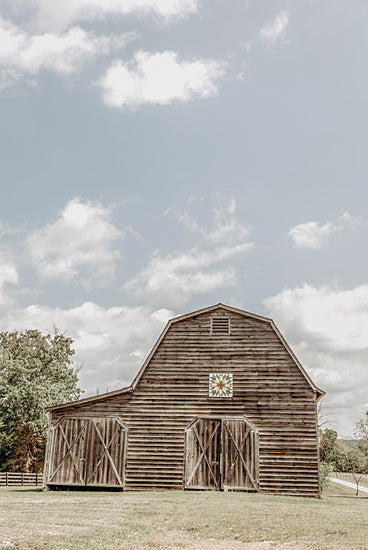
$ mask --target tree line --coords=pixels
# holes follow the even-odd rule
[[[357,422],[354,432],[355,439],[338,439],[338,435],[335,430],[328,428],[319,431],[319,453],[321,464],[321,472],[322,482],[326,481],[332,471],[338,472],[351,473],[357,486],[357,496],[359,491],[359,484],[364,474],[368,474],[368,410],[364,417]]]

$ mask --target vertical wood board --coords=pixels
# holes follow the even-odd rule
[[[124,474],[126,439],[126,428],[118,418],[81,418],[64,416],[51,429],[52,434],[47,482],[48,485],[99,486],[124,486]]]

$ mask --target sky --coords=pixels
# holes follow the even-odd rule
[[[315,0],[111,0],[0,0],[0,330],[38,329],[46,333],[56,327],[73,338],[83,397],[129,385],[169,318],[220,302],[273,318],[313,381],[326,392],[324,408],[331,427],[342,436],[351,436],[356,423],[368,408],[368,213],[367,96],[368,6],[365,1]]]

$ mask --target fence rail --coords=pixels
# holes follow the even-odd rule
[[[38,486],[42,485],[43,479],[43,473],[38,473],[4,472],[0,472],[0,486],[30,486],[28,485]]]
[[[338,479],[355,483],[355,481],[352,473],[337,472],[333,472],[333,477],[335,477]],[[362,474],[359,484],[361,486],[363,486],[368,487],[368,474]],[[359,477],[361,475],[359,474],[355,474]]]

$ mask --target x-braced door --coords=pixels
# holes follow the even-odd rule
[[[221,420],[202,419],[198,419],[186,429],[186,472],[185,487],[196,489],[220,489],[220,450],[221,428]]]
[[[108,487],[124,486],[124,470],[126,439],[126,428],[119,418],[75,418],[63,417],[52,427],[51,432],[50,466],[46,484],[55,485],[101,486]]]
[[[230,419],[222,421],[222,488],[229,490],[237,490],[258,491],[258,435],[256,430],[244,419]]]
[[[88,459],[86,465],[86,486],[105,486],[107,487],[123,485],[123,475],[125,458],[126,436],[126,429],[119,419],[113,418],[99,418],[90,420],[89,445]]]
[[[186,429],[185,487],[193,489],[210,489],[241,490],[258,491],[258,436],[257,429],[244,418],[228,418],[220,419],[198,418]]]

